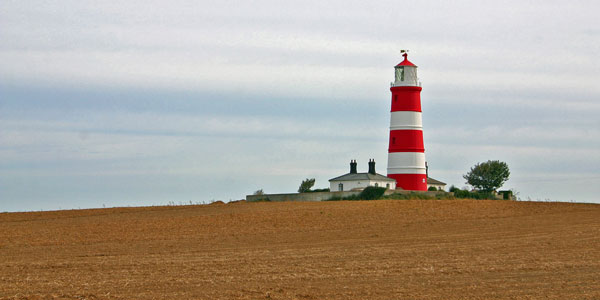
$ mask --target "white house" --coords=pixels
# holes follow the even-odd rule
[[[439,190],[444,190],[446,185],[446,183],[445,183],[429,177],[427,177],[427,184],[428,190],[430,187],[434,187]]]
[[[369,160],[369,169],[367,173],[357,173],[357,164],[355,160],[350,161],[350,172],[346,174],[329,180],[330,184],[330,191],[349,191],[355,189],[362,189],[369,186],[384,187],[391,189],[396,189],[396,180],[376,173],[375,170],[375,160]]]

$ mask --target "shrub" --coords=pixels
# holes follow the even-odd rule
[[[387,189],[388,188],[382,187],[378,187],[370,186],[367,187],[358,194],[346,196],[346,197],[337,196],[333,196],[326,201],[354,200],[376,200],[381,199]]]
[[[373,200],[380,199],[384,194],[386,190],[386,188],[384,187],[380,187],[368,186],[358,195],[359,199],[366,200]]]
[[[436,187],[432,186],[428,188],[428,191],[438,191],[438,189]]]
[[[339,201],[344,200],[343,197],[339,196],[333,196],[328,199],[324,201]]]
[[[359,198],[359,195],[351,195],[349,196],[344,197],[340,196],[333,196],[326,200],[324,201],[334,201],[351,200],[363,200]]]
[[[343,200],[364,200],[359,197],[359,194],[354,194],[356,195],[351,195],[343,198]]]
[[[449,194],[444,191],[444,193],[439,193],[435,195],[435,198],[439,200],[444,199],[455,199],[455,197]]]
[[[472,192],[465,190],[458,190],[454,191],[454,195],[456,198],[460,198],[481,199],[495,199],[494,195],[488,192],[480,192],[474,191],[476,192]]]
[[[385,199],[402,200],[412,200],[416,199],[423,200],[427,200],[438,199],[447,198],[446,196],[440,195],[433,196],[422,193],[415,192],[412,192],[408,193],[396,193],[386,196]]]
[[[451,185],[449,189],[449,192],[454,192],[459,191],[461,190],[457,187],[453,185]]]

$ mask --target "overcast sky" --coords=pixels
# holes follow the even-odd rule
[[[350,159],[357,159],[359,172],[366,172],[368,159],[375,158],[377,172],[386,174],[390,102],[389,84],[393,79],[393,66],[402,60],[399,49],[410,49],[410,60],[419,66],[425,146],[431,177],[459,187],[467,186],[462,177],[475,163],[490,160],[506,161],[512,176],[503,188],[516,190],[522,199],[562,201],[599,202],[600,154],[600,1],[241,1],[7,1],[0,1],[0,211],[38,210],[237,200],[261,188],[268,193],[295,192],[303,178],[316,178],[316,188],[328,187],[328,179],[348,173]]]

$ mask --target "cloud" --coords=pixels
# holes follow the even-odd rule
[[[249,2],[227,1],[149,1],[65,1],[59,6],[48,1],[4,2],[0,5],[0,156],[2,189],[17,200],[41,198],[67,206],[89,196],[88,206],[98,205],[102,199],[125,197],[144,203],[143,197],[162,202],[170,192],[177,200],[203,193],[228,200],[260,188],[270,192],[293,191],[304,177],[315,177],[322,187],[330,178],[346,172],[348,160],[375,158],[380,172],[385,173],[389,116],[389,84],[393,75],[392,67],[401,59],[397,50],[408,48],[421,77],[426,154],[435,178],[461,186],[461,175],[476,162],[491,159],[508,160],[514,175],[507,185],[534,197],[595,200],[592,191],[585,186],[597,177],[600,105],[598,88],[600,39],[596,11],[600,8],[595,1],[558,2],[514,1],[500,3],[419,1],[411,3],[350,1],[288,2],[266,0]]]

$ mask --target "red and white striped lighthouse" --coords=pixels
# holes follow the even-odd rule
[[[417,66],[407,60],[407,53],[403,53],[404,60],[395,67],[395,79],[390,88],[392,94],[390,130],[387,176],[396,180],[396,186],[406,190],[418,190],[423,191],[427,190],[427,180],[422,125],[422,115],[420,97],[421,87],[417,75]]]

